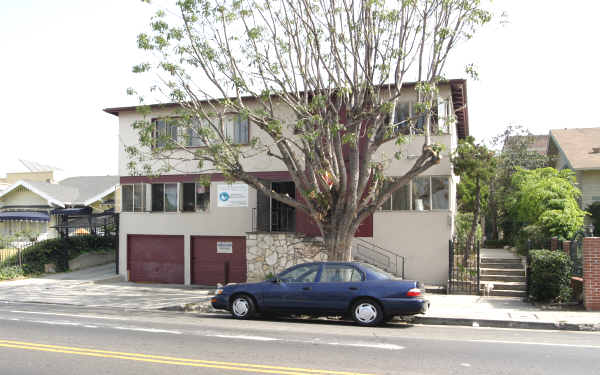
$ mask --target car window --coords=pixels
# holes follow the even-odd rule
[[[369,273],[375,277],[375,279],[384,280],[393,279],[397,279],[397,277],[387,272],[382,270],[379,268],[369,264],[361,263],[362,267],[368,269]]]
[[[311,264],[298,267],[288,271],[284,271],[283,273],[279,275],[279,279],[284,282],[289,283],[315,282],[320,266],[319,264]]]
[[[351,266],[347,265],[325,265],[319,282],[357,282],[362,281],[362,274],[355,268]]]

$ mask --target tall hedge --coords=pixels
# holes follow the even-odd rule
[[[530,286],[529,293],[531,298],[536,301],[549,302],[563,302],[568,301],[571,295],[570,282],[572,262],[566,253],[561,251],[539,250],[532,250],[529,252],[530,260]]]
[[[38,242],[24,249],[22,253],[23,267],[26,273],[42,273],[44,270],[44,265],[48,263],[54,263],[58,272],[68,271],[68,261],[78,256],[83,253],[104,250],[110,250],[115,248],[115,242],[116,238],[113,236],[103,236],[85,235],[63,239],[59,238],[46,240]]]

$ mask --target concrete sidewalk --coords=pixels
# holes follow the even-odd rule
[[[130,309],[186,311],[200,313],[225,313],[227,312],[214,310],[210,304],[210,299],[214,293],[214,288],[188,287],[175,285],[141,284],[121,281],[115,274],[114,263],[81,271],[49,275],[38,278],[0,282],[0,302],[27,302]],[[476,326],[483,327],[524,328],[600,331],[600,312],[546,310],[525,302],[517,298],[427,294],[432,306],[426,315],[417,315],[413,322],[418,324]]]
[[[198,304],[209,301],[214,292],[214,288],[185,287],[181,286],[153,284],[139,284],[122,281],[115,273],[115,263],[73,272],[45,275],[35,278],[0,282],[0,302],[19,302],[76,305],[78,306],[152,310],[175,308],[173,306],[184,306],[189,303]]]
[[[490,297],[463,295],[442,295],[430,294],[426,297],[431,301],[431,307],[427,314],[417,316],[414,322],[421,324],[458,325],[481,327],[519,328],[572,330],[579,331],[600,331],[600,312],[589,312],[574,306],[574,310],[551,310],[538,307],[517,298],[503,297]]]

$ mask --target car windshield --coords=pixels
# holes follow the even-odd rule
[[[383,280],[393,279],[397,279],[399,278],[379,268],[369,264],[362,263],[361,265],[369,271],[369,273],[373,275],[376,279]]]

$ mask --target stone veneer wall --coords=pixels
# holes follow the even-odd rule
[[[301,234],[286,232],[282,233],[274,232],[252,232],[247,234],[246,242],[247,254],[247,281],[263,281],[268,274],[276,274],[291,266],[305,262],[322,261],[327,261],[327,253],[319,239],[306,237]]]

